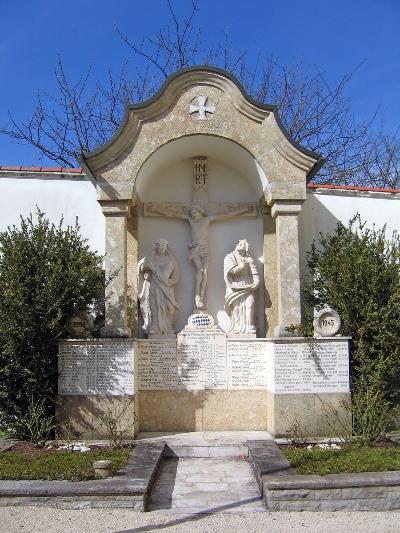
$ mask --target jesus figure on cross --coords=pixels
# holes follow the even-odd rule
[[[193,262],[196,270],[195,285],[195,306],[198,310],[207,309],[206,292],[208,273],[209,252],[208,245],[208,231],[210,224],[214,221],[233,217],[245,214],[249,216],[255,215],[255,204],[251,203],[245,203],[219,204],[220,210],[214,214],[208,213],[206,205],[169,203],[154,203],[150,202],[145,204],[145,215],[149,216],[155,215],[181,219],[188,221],[191,229],[191,242],[187,245],[190,249],[189,259]]]

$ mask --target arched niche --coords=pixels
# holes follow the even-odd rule
[[[208,161],[208,194],[210,202],[254,202],[258,204],[267,185],[267,178],[261,167],[250,153],[238,144],[218,136],[204,135],[193,135],[183,137],[165,144],[151,155],[143,165],[138,174],[135,186],[135,203],[142,204],[148,202],[178,202],[190,204],[193,198],[193,159],[197,156],[206,156]],[[248,240],[251,254],[256,260],[261,278],[263,274],[263,224],[259,206],[256,217],[237,217],[212,223],[209,232],[210,255],[208,285],[208,312],[213,315],[223,330],[227,329],[229,321],[224,309],[225,284],[223,278],[223,267],[224,257],[233,250],[237,240],[244,238]],[[188,245],[191,241],[189,224],[185,221],[161,217],[145,217],[141,208],[138,224],[139,259],[150,253],[154,242],[160,238],[166,238],[170,244],[171,251],[177,260],[180,268],[180,281],[176,289],[176,296],[180,306],[176,324],[177,330],[182,330],[193,310],[194,282],[194,266],[188,258]],[[260,287],[258,295],[258,336],[264,336],[265,332],[263,305],[263,288]]]

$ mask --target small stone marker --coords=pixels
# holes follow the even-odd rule
[[[113,474],[112,461],[108,460],[101,460],[93,462],[93,466],[95,473],[96,476],[103,479],[110,477],[112,477]]]
[[[327,307],[319,311],[315,317],[314,322],[314,337],[331,337],[335,336],[339,333],[341,325],[341,320],[338,312],[333,309]]]
[[[74,338],[86,338],[91,336],[91,333],[94,327],[94,322],[92,318],[84,312],[78,313],[71,317],[68,324],[68,330],[70,335]]]

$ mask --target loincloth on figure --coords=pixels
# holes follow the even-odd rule
[[[191,249],[189,256],[189,260],[193,260],[197,258],[207,258],[209,255],[208,247],[207,243],[193,243],[189,245]]]

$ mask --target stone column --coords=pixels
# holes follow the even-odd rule
[[[272,206],[271,214],[276,220],[277,254],[277,285],[278,307],[278,324],[274,330],[274,336],[284,336],[288,334],[285,328],[291,324],[297,324],[301,323],[301,306],[299,260],[298,216],[301,211],[301,204],[298,200],[293,202],[287,201],[275,201]]]
[[[127,320],[126,324],[131,332],[131,336],[135,338],[138,337],[138,332],[139,312],[138,305],[137,282],[138,245],[138,213],[139,207],[136,205],[130,208],[129,215],[127,219],[127,298],[126,302],[127,308]]]
[[[114,276],[105,289],[105,325],[101,331],[101,336],[106,337],[130,337],[130,331],[127,325],[127,221],[131,201],[125,200],[114,200],[112,201],[99,201],[106,220],[105,267],[106,280],[110,275]]]
[[[277,264],[276,225],[275,220],[271,215],[271,208],[261,203],[261,209],[263,216],[263,250],[264,272],[264,303],[265,323],[266,337],[270,337],[274,336],[275,326],[279,324],[278,317],[278,305],[277,286],[276,282],[277,276]]]

